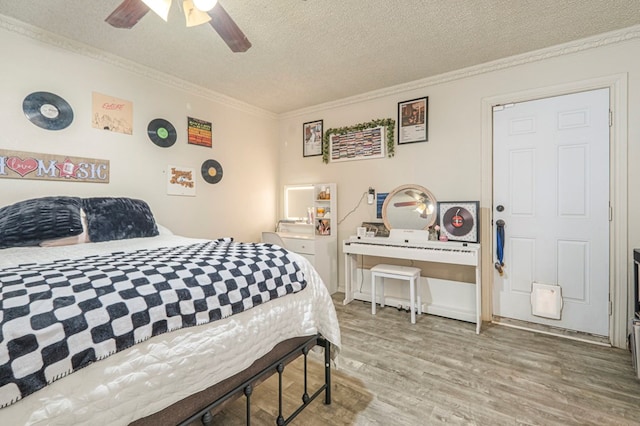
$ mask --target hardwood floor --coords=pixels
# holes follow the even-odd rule
[[[629,352],[486,323],[481,334],[476,336],[474,324],[427,315],[419,316],[415,325],[410,324],[408,313],[388,307],[378,310],[376,317],[370,314],[370,304],[358,301],[342,306],[342,294],[335,294],[334,299],[342,330],[342,347],[337,368],[333,370],[333,403],[326,407],[321,396],[296,419],[293,425],[436,425],[441,424],[488,425],[640,425],[640,380],[635,378]],[[274,425],[277,406],[277,376],[273,377],[255,388],[252,398],[253,425]],[[301,362],[296,361],[285,369],[284,382],[286,387],[285,414],[291,413],[291,403],[298,403],[301,393]],[[239,399],[214,418],[215,425],[244,425],[245,399]],[[310,366],[310,390],[321,382],[323,375],[321,359],[318,355]]]

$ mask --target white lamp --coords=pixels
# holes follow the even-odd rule
[[[201,11],[206,12],[207,12],[211,10],[216,6],[217,2],[217,0],[193,0],[194,6]]]

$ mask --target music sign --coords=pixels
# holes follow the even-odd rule
[[[52,154],[35,153],[5,150],[0,150],[0,178],[46,180],[77,182],[109,183],[109,160],[103,160]]]

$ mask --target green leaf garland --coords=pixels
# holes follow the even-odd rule
[[[332,129],[334,128],[329,129],[324,133],[322,151],[323,162],[328,164],[330,155],[329,150],[329,146],[330,136],[334,134],[343,135],[348,133],[360,131],[371,128],[380,127],[386,127],[386,138],[387,156],[390,158],[394,156],[395,152],[394,136],[395,126],[395,120],[390,118],[385,119],[376,119],[369,122],[357,124],[356,125]]]

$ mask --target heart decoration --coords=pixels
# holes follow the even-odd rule
[[[6,162],[6,166],[13,171],[19,174],[23,177],[37,169],[38,165],[36,160],[32,158],[28,158],[24,160],[18,157],[9,157]]]

